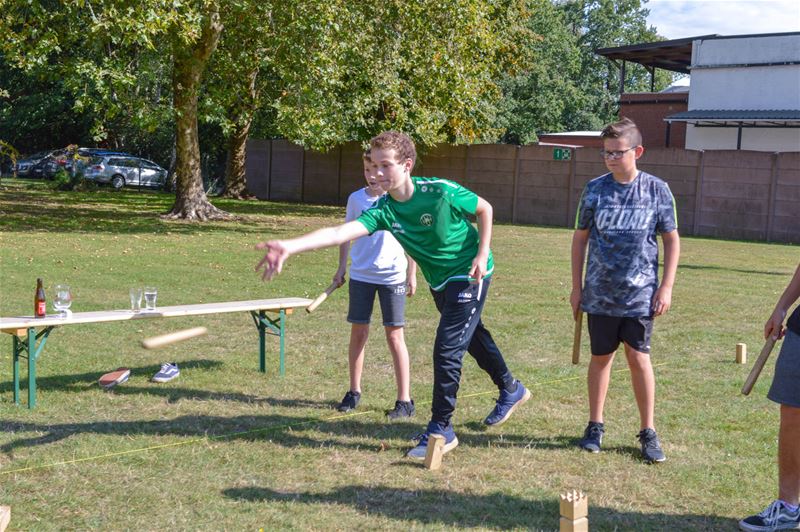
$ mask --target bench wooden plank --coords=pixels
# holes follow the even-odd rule
[[[305,308],[311,303],[311,299],[303,298],[290,297],[270,299],[196,304],[158,307],[154,311],[143,310],[136,314],[130,310],[122,310],[79,312],[73,313],[68,317],[61,317],[53,315],[42,318],[35,318],[31,316],[8,317],[0,318],[0,331],[10,334],[18,335],[19,329],[31,327],[40,327],[57,326],[86,323],[95,323],[144,319],[176,317],[263,310],[268,311],[290,310],[294,308]]]

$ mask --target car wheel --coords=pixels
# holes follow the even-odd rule
[[[117,190],[121,189],[124,186],[125,182],[123,176],[119,175],[116,175],[112,177],[111,182],[112,187]]]

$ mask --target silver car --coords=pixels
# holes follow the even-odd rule
[[[151,161],[134,156],[110,155],[93,157],[89,164],[84,168],[84,175],[85,179],[101,183],[111,184],[113,188],[118,190],[125,186],[135,186],[162,189],[166,182],[168,171]]]

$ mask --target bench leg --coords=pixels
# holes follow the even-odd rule
[[[35,329],[29,327],[28,332],[28,395],[28,408],[33,409],[36,404],[36,359],[38,354],[36,351],[36,340]]]
[[[12,340],[13,344],[13,359],[12,364],[13,386],[13,402],[18,405],[20,404],[19,365],[20,353],[24,348],[22,343],[18,337],[14,335]]]
[[[13,399],[15,404],[20,404],[20,358],[26,357],[28,361],[28,408],[33,409],[36,405],[36,361],[40,354],[53,327],[47,327],[37,335],[35,328],[32,327],[27,329],[27,338],[21,338],[15,335],[12,340],[13,346],[13,358],[12,362],[13,384]],[[35,343],[39,340],[38,345]],[[22,354],[26,351],[26,355]]]
[[[266,373],[266,315],[265,311],[259,311],[258,319],[257,323],[259,335],[259,342],[260,372]]]
[[[266,311],[259,311],[257,315],[255,311],[250,311],[258,330],[259,336],[259,350],[260,372],[266,373],[266,334],[271,334],[279,336],[279,369],[280,375],[285,375],[285,331],[286,313],[285,309],[280,309],[278,317],[273,320],[266,315]]]

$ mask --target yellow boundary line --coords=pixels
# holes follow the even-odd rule
[[[63,461],[37,465],[5,471],[0,471],[0,475],[7,475],[80,463],[116,457],[131,454],[141,453],[173,447],[223,439],[250,434],[265,432],[286,428],[298,427],[303,425],[323,423],[377,413],[377,410],[368,410],[360,412],[344,414],[339,414],[323,418],[273,425],[267,427],[218,435],[208,436],[183,441],[151,446],[123,451]],[[535,383],[529,386],[541,386],[585,378],[585,375],[564,378]],[[461,396],[462,399],[476,397],[485,395],[496,394],[496,390],[478,392]],[[418,406],[429,405],[431,401],[419,402]],[[629,368],[622,368],[613,372],[628,372]],[[665,365],[667,363],[653,364],[653,368]]]

